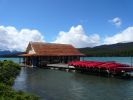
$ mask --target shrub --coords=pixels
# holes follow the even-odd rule
[[[38,100],[38,97],[35,96],[27,93],[25,93],[21,91],[17,92],[15,91],[9,86],[2,83],[0,83],[0,100]]]
[[[25,93],[21,91],[17,92],[10,87],[12,86],[14,81],[16,77],[19,73],[21,68],[20,67],[20,66],[12,61],[0,61],[0,100],[38,100],[38,97],[35,96],[27,93]]]
[[[5,83],[7,85],[12,85],[16,76],[19,74],[21,68],[20,67],[20,66],[12,61],[4,61],[2,62],[1,60],[0,65],[0,82]]]

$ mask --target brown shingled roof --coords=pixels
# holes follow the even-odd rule
[[[29,46],[30,44],[36,53],[35,55],[42,56],[84,56],[84,54],[82,54],[75,48],[71,45],[67,44],[62,44],[50,43],[36,42],[31,42],[30,41]]]

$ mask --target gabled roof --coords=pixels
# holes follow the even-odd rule
[[[82,54],[75,48],[71,45],[67,44],[61,44],[51,43],[37,42],[30,42],[27,48],[26,52],[28,52],[29,47],[32,48],[35,52],[36,53],[32,55],[36,56],[84,56],[84,54]]]

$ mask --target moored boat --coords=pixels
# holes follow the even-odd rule
[[[114,62],[110,61],[112,62],[108,62],[92,61],[74,61],[72,62],[67,63],[69,64],[67,65],[72,66],[76,69],[75,70],[82,72],[94,73],[98,73],[102,75],[112,76],[121,77],[128,78],[133,77],[133,67],[130,66],[126,64],[116,63],[118,62]]]

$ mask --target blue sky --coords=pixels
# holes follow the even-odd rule
[[[34,29],[38,30],[44,38],[46,42],[50,42],[54,41],[58,38],[60,31],[69,32],[71,27],[75,27],[75,28],[79,25],[81,25],[80,29],[83,29],[86,36],[92,36],[90,35],[95,34],[99,35],[100,39],[100,43],[105,41],[106,39],[104,38],[108,37],[112,38],[114,36],[118,33],[122,32],[133,25],[133,0],[0,0],[0,25],[5,27],[10,26],[16,27],[15,28],[19,31],[26,28],[31,30]],[[116,25],[116,23],[112,21],[114,20],[112,19],[118,18],[120,22],[120,25]]]

